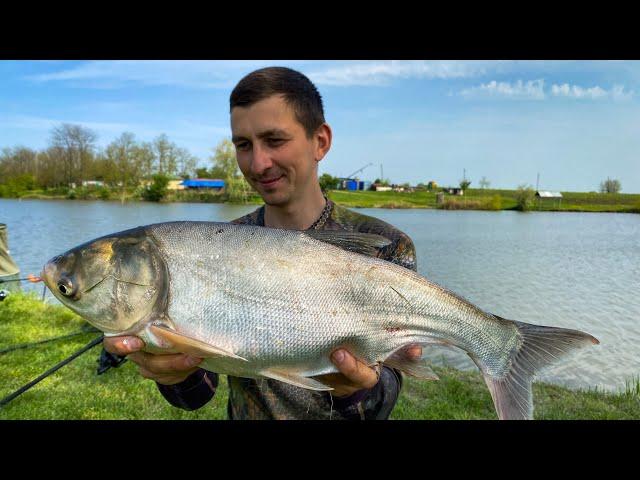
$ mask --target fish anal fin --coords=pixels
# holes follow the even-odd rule
[[[176,351],[190,355],[203,358],[212,357],[224,357],[247,361],[247,360],[227,350],[221,348],[181,334],[165,326],[157,325],[150,325],[148,328],[153,335],[157,337],[170,348]]]
[[[329,391],[334,389],[310,377],[306,377],[279,369],[271,368],[272,369],[261,370],[260,375],[286,383],[299,387],[311,390],[322,391]]]
[[[425,380],[439,380],[439,378],[435,372],[427,365],[419,361],[410,361],[406,360],[404,361],[396,359],[388,359],[383,362],[385,365],[398,370],[408,375]]]
[[[439,378],[435,372],[421,359],[416,359],[408,355],[407,350],[420,345],[410,344],[402,347],[386,358],[383,362],[385,365],[398,370],[408,375],[425,380],[439,380]]]

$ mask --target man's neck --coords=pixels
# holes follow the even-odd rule
[[[265,205],[264,222],[266,227],[297,230],[303,230],[307,229],[319,218],[325,206],[325,199],[319,186],[311,194],[297,201],[293,201],[283,206]]]

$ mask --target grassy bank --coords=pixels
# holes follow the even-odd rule
[[[37,385],[0,410],[0,419],[225,419],[228,394],[226,379],[222,378],[217,394],[211,402],[197,411],[189,412],[172,407],[158,393],[154,383],[139,376],[133,362],[127,362],[100,375],[96,375],[97,359],[101,348],[97,346]],[[397,405],[392,414],[391,419],[495,419],[496,415],[487,388],[478,372],[464,372],[449,368],[433,367],[442,380],[433,383],[407,378]],[[540,383],[534,384],[535,417],[539,419],[640,419],[640,388],[638,382],[632,382],[625,392],[615,394],[593,391],[574,391],[552,385]],[[15,345],[58,336],[77,331],[87,324],[65,307],[43,304],[35,295],[13,294],[0,304],[0,350]],[[86,333],[72,338],[0,354],[0,399],[11,393],[95,338],[96,333]]]
[[[340,191],[331,191],[328,196],[337,203],[347,207],[360,208],[441,208],[455,210],[516,210],[518,203],[518,190],[477,189],[467,189],[463,196],[444,195],[444,205],[438,206],[436,202],[436,193],[427,191],[406,192]],[[568,211],[603,212],[640,213],[640,194],[608,194],[577,192],[562,192],[563,197],[561,201],[554,199],[534,199],[531,209],[535,211]]]
[[[518,190],[478,189],[467,189],[463,196],[444,195],[444,204],[438,205],[436,201],[436,192],[429,191],[401,192],[345,191],[333,190],[328,193],[329,198],[343,206],[357,208],[437,208],[453,210],[514,210],[518,208]],[[562,192],[563,197],[561,201],[554,199],[534,199],[531,205],[531,211],[617,212],[622,213],[640,213],[640,194],[604,194],[589,192]],[[44,190],[33,190],[12,194],[9,198],[36,199],[104,200],[123,201],[142,201],[142,189],[127,188],[124,192],[104,188],[92,187],[84,187],[71,190],[64,188]],[[162,201],[164,203],[178,202],[199,203],[226,203],[227,199],[223,193],[203,191],[185,190],[181,191],[168,191]],[[263,200],[256,194],[252,194],[240,202],[246,204],[261,204]]]

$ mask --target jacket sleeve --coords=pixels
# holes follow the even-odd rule
[[[158,389],[165,399],[173,406],[189,411],[199,409],[212,399],[215,393],[218,383],[218,374],[201,369],[199,369],[181,383],[170,385],[157,384]]]
[[[402,377],[400,373],[393,369],[383,366],[380,373],[380,378],[377,384],[370,389],[360,390],[347,397],[338,398],[333,396],[332,400],[334,409],[339,412],[344,419],[351,420],[383,420],[388,419],[398,399],[402,384]]]

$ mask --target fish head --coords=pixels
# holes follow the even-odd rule
[[[45,264],[41,276],[49,289],[62,303],[100,330],[108,334],[117,334],[130,331],[153,315],[164,311],[168,292],[168,276],[165,264],[155,244],[145,233],[143,228],[138,228],[92,240],[54,257]]]

